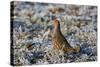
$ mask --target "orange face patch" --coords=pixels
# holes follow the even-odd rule
[[[54,25],[56,28],[57,26],[58,28],[59,22],[56,18],[54,21]]]

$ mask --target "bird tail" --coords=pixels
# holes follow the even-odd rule
[[[77,52],[81,51],[80,50],[80,46],[78,46],[73,49]]]
[[[79,52],[80,50],[80,46],[78,46],[74,48],[72,47],[68,47],[63,49],[63,51],[68,52]]]

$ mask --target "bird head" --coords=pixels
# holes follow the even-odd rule
[[[60,25],[59,20],[55,19],[54,20],[54,28],[58,28],[56,29],[60,28]]]

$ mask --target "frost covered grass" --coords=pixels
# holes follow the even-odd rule
[[[96,61],[97,59],[97,7],[95,6],[74,5],[59,4],[37,3],[28,2],[14,1],[14,8],[13,13],[14,15],[10,17],[14,19],[12,23],[13,23],[13,32],[12,30],[13,36],[13,46],[12,46],[14,49],[14,65],[23,65],[42,64],[49,64],[62,63],[81,62]],[[52,47],[51,37],[53,28],[53,18],[56,17],[60,20],[61,28],[61,30],[63,34],[68,41],[72,47],[80,46],[81,48],[80,52],[76,53],[68,53],[64,54],[59,51],[58,51]]]

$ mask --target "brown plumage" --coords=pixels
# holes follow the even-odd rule
[[[64,53],[67,52],[79,52],[80,48],[80,47],[75,48],[71,47],[67,40],[65,38],[62,34],[60,30],[60,22],[56,19],[54,19],[54,30],[52,36],[52,40],[53,48],[63,51]]]

